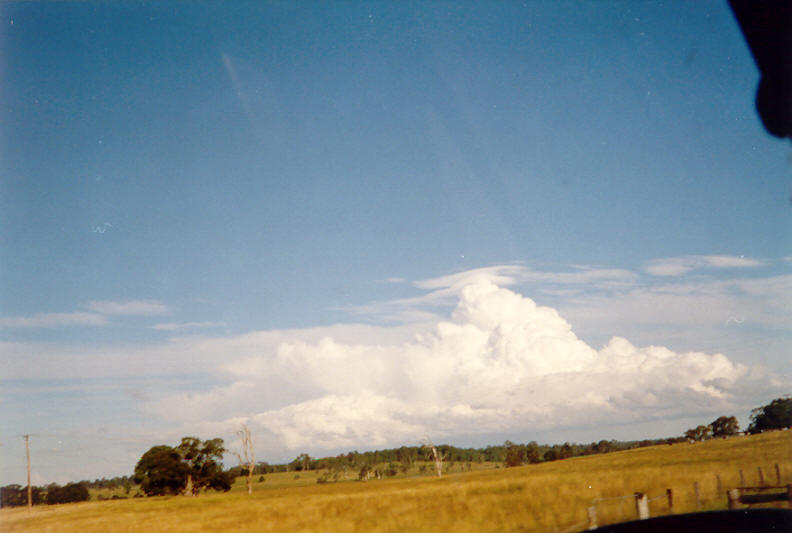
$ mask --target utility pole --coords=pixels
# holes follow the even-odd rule
[[[27,468],[27,485],[28,507],[29,511],[32,507],[32,497],[31,476],[30,461],[29,438],[29,434],[24,434],[26,450]]]

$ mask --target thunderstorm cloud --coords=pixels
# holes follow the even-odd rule
[[[160,415],[230,427],[246,420],[286,449],[333,448],[394,445],[418,441],[423,435],[447,438],[459,435],[606,423],[627,423],[655,418],[673,418],[726,405],[749,371],[720,353],[676,352],[657,346],[636,347],[625,338],[615,337],[598,350],[577,337],[570,324],[554,308],[538,305],[531,299],[493,282],[509,282],[496,276],[477,275],[466,279],[450,279],[445,283],[423,283],[447,296],[451,290],[457,300],[453,312],[403,341],[378,340],[375,328],[361,341],[342,340],[330,334],[313,339],[283,337],[243,356],[229,359],[222,367],[231,383],[202,393],[172,395],[149,406]]]

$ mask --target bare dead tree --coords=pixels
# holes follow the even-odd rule
[[[445,454],[440,454],[437,449],[433,442],[427,437],[425,437],[422,442],[422,448],[426,449],[431,450],[434,461],[437,474],[438,477],[442,477],[442,463],[445,458]]]
[[[238,458],[241,466],[245,466],[247,469],[246,480],[248,495],[252,494],[252,479],[255,466],[254,441],[247,424],[242,424],[241,429],[235,433],[240,437],[241,441],[242,451],[240,452],[235,451],[231,452]]]

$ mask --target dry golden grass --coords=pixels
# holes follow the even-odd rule
[[[250,498],[236,487],[228,494],[208,494],[195,498],[177,497],[108,501],[22,509],[0,510],[1,531],[80,532],[186,531],[339,532],[453,531],[460,532],[501,531],[562,531],[578,524],[584,530],[587,509],[594,498],[612,498],[640,491],[652,497],[663,496],[667,487],[674,491],[675,512],[688,512],[696,510],[694,482],[699,482],[702,509],[726,508],[725,489],[739,485],[739,469],[743,470],[747,484],[757,484],[757,467],[762,467],[767,483],[776,484],[774,464],[780,467],[784,484],[792,483],[792,430],[688,445],[660,446],[509,469],[490,469],[452,474],[440,479],[428,477],[409,477],[365,482],[315,483],[317,473],[269,475]],[[600,524],[632,519],[636,516],[632,499],[602,501],[597,507]],[[652,516],[668,513],[664,497],[650,503]],[[718,494],[716,474],[721,476],[722,490]]]

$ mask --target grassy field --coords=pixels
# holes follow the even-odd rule
[[[762,467],[767,484],[776,484],[775,464],[779,464],[783,484],[792,483],[792,430],[691,444],[664,445],[508,469],[482,465],[470,472],[454,471],[440,479],[408,473],[400,477],[364,482],[350,481],[317,485],[318,472],[272,474],[256,485],[253,496],[246,495],[242,478],[227,494],[206,494],[196,498],[178,497],[143,498],[36,507],[32,511],[22,508],[0,510],[0,529],[4,532],[105,532],[148,531],[169,532],[196,531],[395,532],[400,531],[455,532],[504,531],[557,531],[586,529],[587,509],[594,499],[607,498],[596,505],[600,525],[635,518],[634,502],[626,497],[638,491],[657,499],[649,503],[652,516],[668,513],[665,489],[673,489],[675,513],[696,511],[694,483],[698,483],[702,510],[726,508],[725,489],[740,485],[739,470],[743,470],[746,484],[758,484],[758,467]],[[718,494],[716,476],[720,476],[722,487]]]

